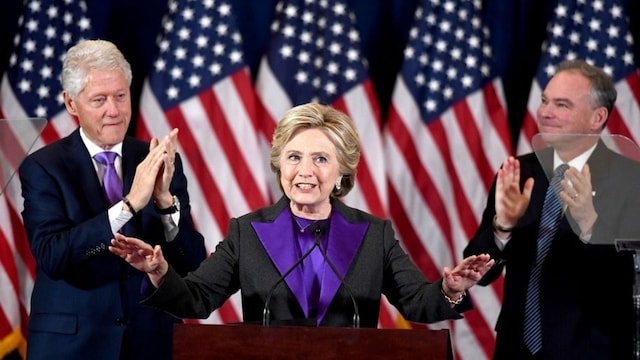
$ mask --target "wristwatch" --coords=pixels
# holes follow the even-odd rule
[[[167,208],[162,209],[157,206],[157,203],[154,203],[154,207],[157,213],[163,215],[168,215],[173,214],[179,211],[179,201],[175,195],[173,197],[173,203]]]

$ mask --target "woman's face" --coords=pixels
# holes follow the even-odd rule
[[[282,187],[286,195],[290,199],[293,213],[300,216],[312,219],[320,219],[329,217],[331,209],[329,198],[337,181],[341,178],[339,171],[340,166],[338,160],[335,147],[321,129],[303,129],[297,132],[284,147],[280,159],[280,168],[281,172],[280,179]]]

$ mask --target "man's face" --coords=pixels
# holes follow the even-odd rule
[[[88,81],[83,90],[72,100],[65,91],[64,96],[66,108],[70,114],[78,117],[80,125],[90,140],[103,149],[107,149],[120,142],[124,139],[131,119],[131,103],[129,86],[123,73],[119,70],[97,70],[93,69],[88,72]]]
[[[577,72],[569,71],[563,71],[552,77],[543,92],[541,102],[537,111],[537,120],[538,128],[541,133],[564,134],[599,134],[602,125],[601,116],[603,107],[596,108],[590,93],[590,84],[588,79]]]

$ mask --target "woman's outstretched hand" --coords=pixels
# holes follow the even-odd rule
[[[464,294],[465,291],[477,283],[484,275],[496,262],[487,254],[481,254],[479,255],[473,255],[466,258],[453,269],[445,267],[443,273],[443,292],[451,299],[457,299]]]
[[[111,240],[111,245],[108,250],[126,261],[132,266],[138,270],[147,273],[154,286],[158,286],[168,271],[169,263],[165,260],[160,245],[153,247],[149,244],[139,239],[132,237],[127,237],[119,233],[117,233],[114,239]]]

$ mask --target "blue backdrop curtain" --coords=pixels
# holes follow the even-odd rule
[[[493,49],[499,72],[503,79],[514,145],[525,110],[532,79],[536,71],[541,43],[544,39],[546,23],[557,0],[484,0],[485,20],[491,31]],[[421,0],[347,0],[357,17],[357,26],[361,35],[364,53],[370,64],[370,72],[384,115],[388,106],[394,82],[402,60],[402,53],[415,9]],[[86,0],[90,16],[97,34],[116,43],[132,64],[134,75],[133,94],[135,111],[142,82],[156,54],[156,37],[160,29],[162,17],[167,9],[167,0]],[[277,0],[228,0],[234,8],[243,37],[246,58],[254,77],[268,40],[270,24]],[[0,70],[4,72],[11,52],[18,19],[24,5],[22,0],[4,0],[0,15]],[[623,0],[636,43],[634,48],[636,61],[640,58],[640,1]],[[135,123],[132,123],[131,134],[135,129]]]

